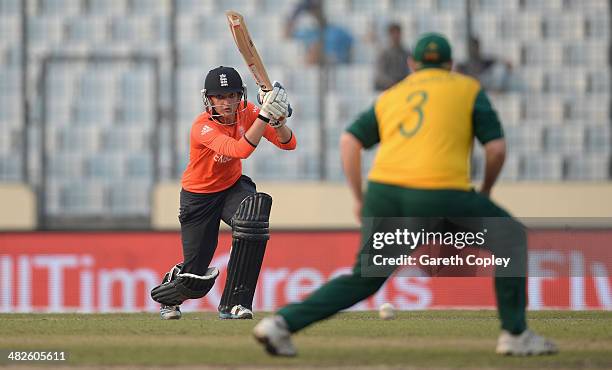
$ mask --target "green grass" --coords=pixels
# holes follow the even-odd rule
[[[399,313],[395,320],[381,321],[375,312],[345,313],[307,329],[294,337],[300,356],[293,359],[281,359],[268,357],[250,336],[254,321],[221,321],[212,313],[186,313],[181,321],[161,321],[156,314],[0,314],[0,349],[21,350],[64,350],[70,355],[66,365],[171,365],[206,365],[210,366],[275,368],[336,367],[381,369],[395,367],[430,368],[486,368],[575,369],[579,368],[612,369],[612,312],[532,312],[529,316],[531,329],[555,339],[562,352],[554,356],[523,358],[500,357],[493,353],[499,325],[494,311],[420,311]]]

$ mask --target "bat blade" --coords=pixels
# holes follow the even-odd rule
[[[227,11],[226,14],[230,29],[238,49],[246,63],[258,86],[264,90],[269,91],[273,89],[273,87],[263,63],[251,38],[246,24],[242,15],[234,11]]]

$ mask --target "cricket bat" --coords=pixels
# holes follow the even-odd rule
[[[231,10],[226,12],[226,16],[228,20],[230,29],[238,49],[246,63],[258,86],[262,88],[265,91],[271,91],[273,87],[263,63],[251,38],[245,22],[243,16],[237,12]]]

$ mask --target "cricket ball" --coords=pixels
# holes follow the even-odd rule
[[[394,318],[395,317],[394,306],[390,303],[386,302],[388,303],[383,303],[379,308],[379,317],[384,320],[390,320]]]

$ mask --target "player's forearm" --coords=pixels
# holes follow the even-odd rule
[[[280,127],[275,129],[276,135],[278,139],[278,140],[281,144],[285,144],[289,142],[291,139],[292,133],[291,129],[286,126],[287,125],[284,125]]]
[[[244,136],[245,138],[251,145],[256,146],[258,145],[264,133],[267,126],[267,123],[262,120],[263,119],[257,118],[253,124],[247,131]]]
[[[493,140],[485,144],[485,171],[484,180],[482,185],[481,192],[488,195],[489,194],[499,175],[503,166],[505,159],[506,147],[504,139],[496,139],[498,140]]]
[[[362,145],[351,133],[344,133],[341,138],[340,145],[343,169],[353,196],[358,201],[362,201],[362,189],[361,166],[361,153]]]

